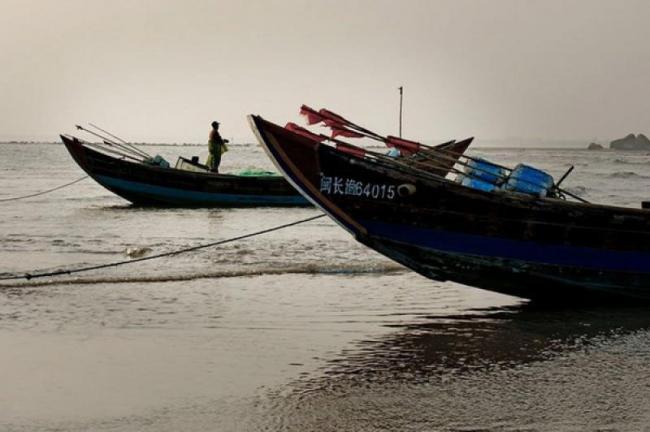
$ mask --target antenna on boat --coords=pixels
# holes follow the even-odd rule
[[[400,96],[399,113],[399,136],[401,139],[402,135],[402,123],[403,103],[403,85],[398,88]]]

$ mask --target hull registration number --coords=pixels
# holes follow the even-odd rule
[[[396,189],[395,185],[368,183],[352,179],[335,176],[329,176],[321,175],[320,180],[320,192],[329,195],[343,195],[364,197],[374,199],[386,199],[391,200],[395,198],[396,194]]]

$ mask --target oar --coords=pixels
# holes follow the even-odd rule
[[[328,136],[323,134],[319,134],[320,141],[326,140],[337,144],[337,148],[343,152],[352,154],[356,156],[361,157],[368,155],[381,162],[384,162],[403,172],[408,173],[416,172],[427,177],[432,177],[437,180],[444,179],[444,177],[432,172],[418,168],[416,168],[403,162],[398,158],[391,157],[380,153],[369,150],[363,148]],[[414,163],[425,167],[430,168],[430,165],[426,163],[418,161],[413,161]],[[342,150],[339,146],[353,150],[349,151]]]
[[[348,127],[354,130],[349,130],[351,134],[347,137],[360,137],[356,135],[358,133],[366,137],[383,143],[389,146],[396,146],[390,143],[390,137],[384,137],[347,119],[340,115],[326,109],[321,109],[317,111],[310,107],[302,104],[300,113],[307,117],[308,124],[314,124],[322,122],[327,126],[333,129],[333,138],[338,134],[345,135]],[[438,152],[445,150],[431,146],[399,138],[398,140],[404,143],[409,143],[420,148],[424,148]],[[411,152],[416,154],[416,151]]]
[[[97,126],[92,123],[88,123],[90,126],[118,140],[135,151],[141,154],[143,157],[151,159],[152,157],[144,151],[140,149],[136,146],[109,132]]]
[[[118,149],[122,152],[140,157],[143,157],[139,153],[134,151],[134,150],[123,145],[119,143],[113,141],[107,137],[99,133],[89,130],[84,127],[80,125],[75,125],[76,129],[87,133],[97,138],[101,139],[103,144],[109,146],[114,147]]]
[[[314,124],[322,122],[331,127],[335,126],[337,129],[345,131],[348,126],[354,130],[350,136],[354,137],[358,133],[363,135],[368,138],[378,141],[390,146],[395,146],[395,144],[390,142],[390,137],[384,137],[352,122],[342,116],[325,109],[317,111],[305,105],[301,105],[301,114],[305,115],[309,124]],[[478,159],[463,155],[459,155],[455,152],[451,152],[455,157],[451,157],[441,154],[449,151],[416,142],[399,138],[394,138],[393,141],[398,141],[405,144],[409,143],[414,147],[421,148],[425,148],[436,152],[436,156],[429,155],[425,155],[420,152],[413,151],[414,154],[418,154],[426,159],[437,162],[439,166],[441,162],[436,159],[445,159],[449,162],[457,163],[468,167],[472,166],[460,160],[461,157],[478,162]],[[471,167],[475,170],[484,172],[494,176],[495,174],[479,167]],[[496,176],[503,181],[507,180],[507,176]],[[510,171],[509,168],[493,164],[501,168]],[[333,133],[333,138],[339,130]]]
[[[342,126],[348,126],[374,138],[382,138],[381,136],[352,122],[341,116],[325,109],[317,111],[312,108],[302,104],[300,113],[308,118],[308,124],[314,124],[328,120],[341,125]]]
[[[333,123],[339,128],[344,129],[349,126],[354,132],[358,132],[371,139],[382,142],[388,146],[397,146],[396,144],[400,142],[411,145],[415,147],[434,150],[438,153],[442,152],[455,153],[418,142],[395,137],[384,137],[349,120],[338,114],[326,109],[322,109],[317,111],[303,104],[301,108],[301,113],[307,116],[310,124],[314,124],[319,122],[323,122],[331,128]],[[458,157],[461,157],[478,162],[480,159],[462,154]],[[510,168],[491,162],[489,162],[493,165],[511,172]]]
[[[119,143],[117,143],[102,135],[93,131],[87,129],[80,125],[76,125],[76,128],[92,135],[98,138],[102,139],[102,141],[108,145],[113,146],[120,149],[128,154],[134,155],[141,159],[141,160],[146,158],[141,154],[130,148]]]
[[[457,163],[460,165],[470,168],[474,171],[483,172],[496,177],[503,182],[507,181],[508,175],[499,175],[478,166],[472,166],[471,164],[460,159],[461,158],[476,162],[482,162],[480,159],[471,157],[434,146],[428,146],[415,142],[402,139],[398,140],[407,143],[411,143],[415,146],[421,146],[426,148],[426,151],[413,152],[414,155],[435,162],[440,166],[442,160],[453,163],[452,167]],[[384,137],[372,132],[368,133],[359,131],[354,131],[363,133],[368,138],[388,144],[390,137]],[[510,169],[491,162],[489,163],[510,172]],[[480,177],[466,173],[462,174],[482,180]],[[534,183],[523,180],[521,181],[540,186]]]
[[[342,150],[337,144],[337,150],[360,157],[368,156],[376,163],[383,164],[406,174],[418,174],[427,178],[433,178],[438,181],[445,178],[444,177],[435,173],[430,171],[431,166],[426,163],[417,162],[416,165],[420,165],[423,167],[416,167],[404,163],[395,158],[378,153],[366,150],[348,143],[343,142],[330,138],[329,140],[338,144],[343,144],[343,146],[353,150],[353,151]],[[365,152],[363,156],[354,152],[354,148]]]
[[[396,164],[405,168],[413,169],[413,166],[404,162],[404,157],[397,160],[395,158],[354,145],[323,134],[317,134],[310,131],[291,122],[286,124],[285,129],[300,135],[306,138],[317,142],[330,141],[336,144],[336,148],[341,151],[359,157],[371,156],[378,160],[388,161],[392,164]],[[421,165],[431,169],[431,164],[441,169],[450,170],[447,166],[441,165],[440,161],[432,161],[435,163],[426,162],[418,160],[410,160],[411,164]],[[445,145],[454,143],[456,141],[451,141],[440,145]],[[434,173],[429,173],[441,177]]]
[[[131,155],[118,151],[112,149],[100,144],[94,143],[89,142],[78,138],[75,138],[88,147],[96,148],[105,152],[117,155],[123,158],[129,159],[142,164],[142,159],[138,157],[137,158]]]

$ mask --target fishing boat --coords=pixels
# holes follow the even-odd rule
[[[555,183],[544,193],[528,193],[526,183],[521,191],[502,187],[491,189],[473,185],[486,183],[474,178],[468,184],[464,179],[432,174],[383,159],[345,151],[327,143],[311,140],[257,116],[249,116],[250,124],[257,138],[277,167],[302,194],[365,245],[431,279],[442,281],[449,280],[474,287],[529,299],[562,303],[571,301],[650,300],[650,211],[587,203],[584,199],[570,200]],[[505,186],[517,184],[512,172]]]
[[[307,206],[311,205],[283,176],[270,173],[220,174],[212,172],[196,158],[190,159],[179,157],[174,167],[159,156],[151,156],[136,146],[90,123],[94,130],[77,125],[77,128],[101,140],[101,142],[89,142],[70,135],[61,135],[61,139],[77,164],[91,177],[105,188],[136,205],[149,206],[211,207],[280,206]],[[455,158],[462,154],[472,142],[471,138],[459,142],[451,141],[426,149],[405,149],[404,157],[400,157],[404,164],[414,163],[417,157],[427,158],[427,153],[444,151],[455,156],[443,163],[422,163],[423,169],[444,175],[454,163]],[[304,129],[293,125],[299,133],[312,134]],[[365,150],[354,148],[356,152]],[[415,156],[419,152],[425,156]]]
[[[153,158],[130,156],[123,148],[117,149],[106,144],[98,145],[86,142],[73,136],[61,135],[61,139],[77,164],[98,183],[110,191],[136,205],[151,206],[206,207],[251,206],[306,206],[311,205],[281,175],[236,175],[212,173],[204,166],[190,159],[180,158],[173,168]]]

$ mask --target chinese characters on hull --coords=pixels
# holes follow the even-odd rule
[[[329,195],[340,195],[364,197],[374,199],[386,199],[391,200],[395,198],[396,194],[396,189],[395,185],[367,183],[353,179],[334,176],[321,175],[320,182],[320,192]]]

